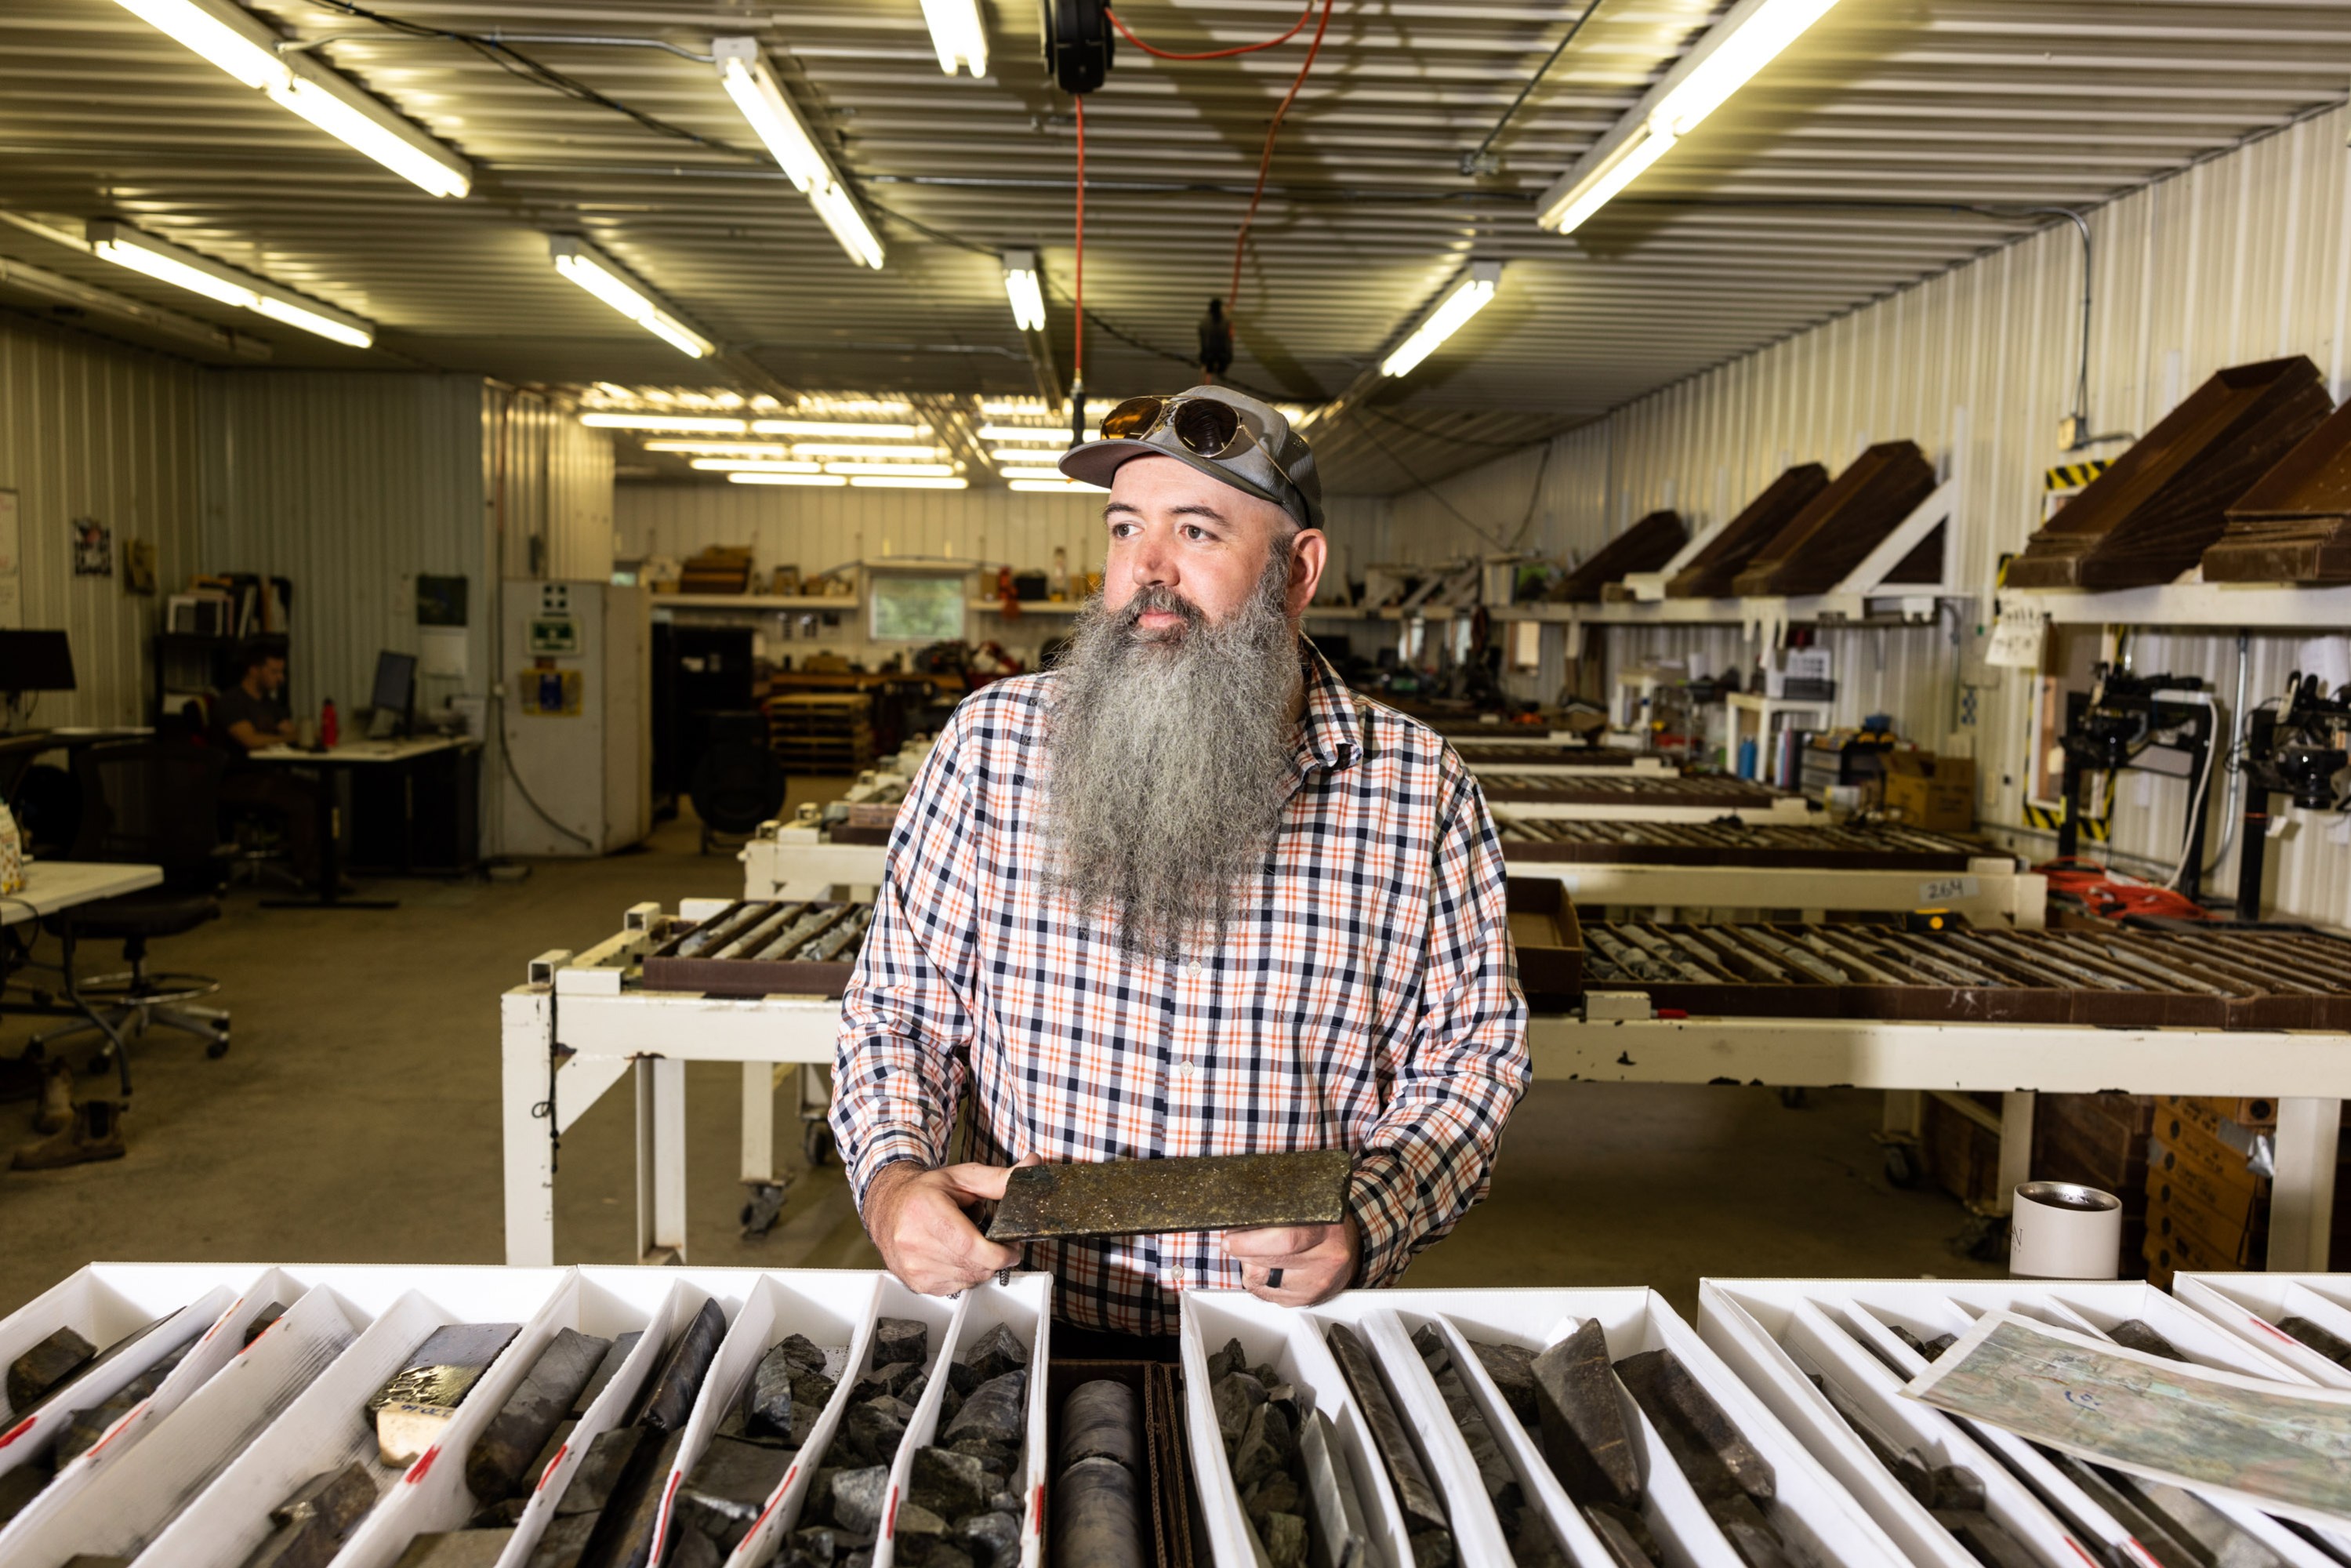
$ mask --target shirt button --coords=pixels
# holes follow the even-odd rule
[[[1188,1060],[1179,1060],[1175,1065],[1175,1071],[1177,1075],[1189,1078],[1196,1070],[1195,1063]]]

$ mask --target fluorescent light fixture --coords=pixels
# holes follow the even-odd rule
[[[1045,307],[1038,271],[1036,253],[1032,250],[1007,250],[1001,256],[1005,286],[1018,328],[1023,331],[1042,331],[1046,325]]]
[[[870,423],[854,422],[789,419],[761,419],[752,422],[751,430],[756,434],[825,437],[837,436],[875,440],[916,439],[932,434],[931,426],[916,423]]]
[[[466,161],[310,56],[280,54],[281,38],[251,13],[230,0],[118,0],[123,7],[233,77],[434,195],[464,197],[470,191],[471,171]]]
[[[1008,487],[1014,492],[1038,494],[1077,493],[1107,493],[1104,487],[1062,478],[1050,479],[1014,479],[1009,481]]]
[[[1059,427],[1040,427],[985,424],[978,428],[977,434],[981,440],[1011,444],[1037,444],[1065,447],[1068,444],[1068,427],[1065,423]]]
[[[1048,406],[1042,399],[1033,396],[983,399],[980,407],[983,415],[992,417],[1054,417],[1060,412],[1055,407]]]
[[[731,418],[675,415],[633,412],[589,412],[579,416],[582,426],[611,430],[673,433],[683,434],[739,434],[745,432],[746,421]],[[677,444],[674,448],[666,444],[659,449],[682,449],[685,444]]]
[[[1056,455],[1054,448],[1040,447],[992,448],[987,455],[991,462],[999,465],[1032,465],[1046,461]],[[1059,445],[1066,449],[1066,438]]]
[[[702,457],[691,460],[690,466],[695,470],[715,472],[755,472],[817,474],[822,471],[817,463],[778,460]]]
[[[850,482],[844,477],[820,474],[806,474],[767,471],[737,471],[727,474],[728,481],[733,484],[833,487],[842,487]]]
[[[757,134],[852,258],[877,270],[883,266],[883,248],[831,163],[782,90],[753,37],[714,38],[713,50],[723,88]]]
[[[967,487],[967,480],[959,476],[862,476],[849,479],[852,487],[950,490],[961,490]]]
[[[973,78],[987,75],[988,44],[976,0],[922,0],[922,8],[942,70],[952,78],[960,64],[967,64]]]
[[[908,476],[944,476],[953,475],[955,471],[952,465],[945,463],[896,463],[848,461],[825,463],[822,469],[828,474]]]
[[[1500,262],[1471,262],[1467,277],[1428,314],[1418,328],[1381,363],[1381,372],[1387,377],[1401,377],[1415,368],[1489,302],[1496,291],[1501,269]]]
[[[372,346],[373,326],[363,319],[285,288],[259,276],[247,273],[115,222],[99,221],[88,224],[84,235],[93,255],[226,305],[249,309],[337,342],[362,349]]]
[[[1008,480],[1058,480],[1065,477],[1058,467],[1041,466],[1011,466],[999,469],[1000,476]]]
[[[936,459],[949,456],[948,448],[929,444],[898,446],[870,443],[839,442],[799,442],[793,444],[791,451],[795,456],[846,458],[876,458]]]
[[[705,456],[782,460],[790,457],[790,448],[780,444],[744,444],[683,440],[647,440],[641,444],[646,451]]]
[[[549,255],[559,272],[618,312],[692,358],[705,358],[716,352],[717,346],[664,308],[648,293],[631,281],[617,264],[575,235],[549,235]],[[701,420],[683,424],[674,422],[660,426],[632,425],[617,428],[686,429],[738,433],[745,427],[742,421]]]
[[[1832,7],[1837,0],[1740,0],[1616,126],[1544,193],[1539,207],[1538,225],[1562,234],[1572,233],[1747,83]]]

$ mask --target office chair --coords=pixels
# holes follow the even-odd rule
[[[218,980],[196,974],[149,971],[148,942],[183,934],[220,916],[217,893],[226,872],[216,829],[219,785],[227,761],[220,751],[174,741],[141,741],[87,748],[74,758],[84,809],[74,859],[160,864],[165,873],[160,886],[67,909],[47,922],[63,941],[67,998],[89,1014],[88,1019],[35,1037],[36,1046],[94,1030],[108,1040],[95,1067],[114,1057],[125,1097],[131,1092],[125,1037],[141,1038],[152,1024],[178,1030],[204,1040],[208,1057],[218,1059],[230,1048],[230,1016],[225,1010],[185,1005],[218,989]],[[74,975],[74,949],[83,940],[121,940],[129,971],[78,979]]]

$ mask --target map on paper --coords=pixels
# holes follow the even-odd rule
[[[2271,1382],[2130,1352],[2110,1343],[2006,1312],[1991,1312],[1903,1391],[1908,1396],[2097,1463],[2333,1527],[2351,1521],[2351,1393]]]

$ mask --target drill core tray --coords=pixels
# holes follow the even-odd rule
[[[1583,926],[1586,989],[1644,991],[1655,1007],[1702,1015],[1874,1019],[1892,1021],[2081,1024],[2108,1027],[2344,1030],[2351,1028],[2351,943],[2317,935],[2248,931],[2158,932],[2130,929],[2027,932],[1969,929],[1928,933],[1855,925],[1771,924],[1690,925],[1637,922]]]
[[[823,901],[761,900],[734,902],[709,919],[690,926],[673,926],[669,939],[643,959],[642,988],[727,997],[778,995],[840,997],[845,988],[874,910],[871,904]]]
[[[1741,822],[1672,823],[1522,818],[1501,808],[1492,812],[1507,859],[1512,862],[1565,862],[1620,864],[1831,869],[1964,873],[1976,859],[2002,853],[1990,846],[1940,832],[1894,824],[1855,826],[1818,823]]]

